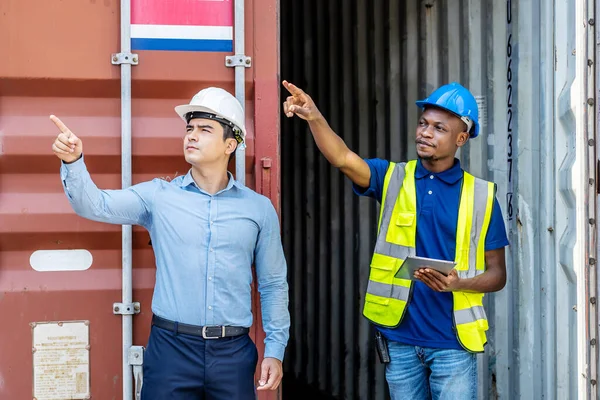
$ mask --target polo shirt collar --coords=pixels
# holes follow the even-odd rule
[[[458,182],[463,176],[463,171],[460,165],[460,161],[455,158],[453,166],[449,169],[438,173],[434,173],[429,171],[425,168],[420,160],[418,160],[415,172],[415,178],[420,179],[424,178],[430,175],[432,175],[438,178],[444,182],[448,184],[453,184]]]

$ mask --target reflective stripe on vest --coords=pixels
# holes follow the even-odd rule
[[[405,171],[404,164],[398,164],[395,168],[391,169],[392,173],[382,202],[381,216],[379,226],[379,231],[374,252],[380,254],[395,258],[404,260],[406,257],[415,255],[415,247],[401,246],[387,241],[388,232],[395,205],[395,201],[384,201],[387,199],[396,199],[402,187],[405,176]],[[416,217],[416,202],[415,202],[413,215]],[[408,215],[410,211],[405,214]]]
[[[460,310],[454,311],[454,318],[456,324],[464,324],[475,321],[479,319],[486,319],[485,311],[483,306],[475,306],[467,309]]]
[[[398,164],[390,163],[385,179],[379,222],[379,231],[371,264],[370,275],[365,302],[364,315],[373,322],[383,326],[394,327],[400,324],[409,301],[412,288],[412,281],[394,278],[406,256],[415,255],[416,227],[416,193],[414,173],[416,168],[416,161]],[[472,176],[464,171],[456,235],[456,268],[461,278],[471,278],[485,272],[485,238],[489,224],[495,196],[495,185]],[[454,292],[454,320],[457,330],[458,339],[466,349],[475,352],[482,351],[486,341],[484,332],[489,328],[483,305],[483,294],[477,293]]]
[[[465,172],[463,178],[462,194],[460,202],[457,229],[456,252],[455,260],[457,264],[458,275],[462,278],[472,278],[484,272],[485,268],[485,234],[488,228],[495,195],[495,184],[474,177]]]
[[[377,296],[382,297],[388,297],[399,300],[407,301],[410,293],[409,288],[402,286],[395,285],[390,285],[374,281],[370,280],[368,284],[367,293]],[[391,294],[390,291],[390,286],[391,286]]]

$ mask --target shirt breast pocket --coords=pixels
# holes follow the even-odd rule
[[[387,242],[401,246],[408,247],[415,247],[416,227],[416,214],[414,213],[400,212],[393,216],[387,232],[386,239]]]

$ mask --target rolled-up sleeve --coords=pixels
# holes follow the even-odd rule
[[[153,198],[157,185],[153,182],[146,182],[121,190],[100,190],[92,180],[82,157],[78,160],[69,164],[62,163],[60,171],[61,181],[66,195],[74,211],[83,218],[101,222],[126,225],[140,225],[149,227]]]
[[[266,200],[265,218],[259,232],[255,254],[255,264],[257,273],[258,289],[260,293],[263,328],[266,334],[264,358],[271,357],[283,361],[285,349],[289,338],[290,318],[288,307],[288,297],[287,266],[282,247],[278,217],[270,201]]]

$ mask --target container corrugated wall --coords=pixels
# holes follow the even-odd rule
[[[305,124],[282,121],[282,206],[284,243],[289,264],[293,323],[288,354],[287,373],[334,396],[367,399],[384,399],[386,395],[383,370],[376,362],[375,353],[371,351],[372,330],[360,313],[362,298],[368,275],[368,263],[374,242],[377,210],[374,203],[353,195],[351,185],[339,172],[331,168],[319,153]],[[405,115],[417,116],[401,93],[388,88],[402,85],[417,94],[421,92],[415,83],[404,80],[403,60],[414,55],[403,53],[402,39],[405,34],[400,28],[406,11],[394,1],[378,3],[374,8],[369,1],[281,2],[282,75],[308,92],[349,146],[362,154],[397,159],[406,158],[409,136],[401,134],[392,135],[388,132],[405,132],[414,122]],[[393,29],[387,30],[388,23],[378,24],[389,15],[393,16]]]
[[[414,157],[414,134],[419,110],[413,103],[441,84],[455,80],[467,85],[479,100],[482,135],[460,152],[464,167],[472,173],[495,181],[512,245],[507,253],[508,283],[503,291],[486,297],[490,322],[489,345],[479,364],[480,398],[574,398],[593,378],[578,352],[577,342],[593,336],[578,333],[577,306],[583,307],[590,295],[578,295],[577,285],[588,278],[577,226],[594,215],[576,211],[590,189],[581,183],[580,168],[590,155],[575,149],[575,115],[586,99],[582,84],[575,84],[575,74],[586,71],[575,67],[575,1],[552,4],[537,0],[514,2],[508,0],[416,1],[297,1],[281,0],[282,77],[307,90],[335,130],[355,152],[364,157],[378,157],[399,161]],[[282,121],[282,204],[284,243],[290,266],[292,333],[285,372],[298,382],[340,399],[385,399],[387,389],[382,368],[373,349],[372,330],[361,314],[369,264],[376,234],[377,214],[376,202],[353,195],[350,183],[319,154],[305,122]],[[579,350],[581,354],[595,350],[584,343]]]
[[[119,1],[66,1],[59,2],[11,0],[0,2],[0,53],[4,54],[0,67],[0,314],[3,318],[0,333],[0,399],[32,399],[32,322],[89,320],[91,387],[92,399],[121,399],[121,316],[113,315],[112,303],[121,301],[121,226],[93,222],[76,216],[63,192],[59,175],[60,162],[52,153],[51,146],[58,132],[47,116],[55,113],[83,140],[87,165],[95,182],[102,188],[120,188],[120,114],[119,67],[111,65],[111,54],[119,51]],[[133,117],[133,184],[159,177],[169,180],[186,173],[190,167],[184,160],[182,148],[183,126],[173,107],[187,102],[199,90],[208,86],[220,86],[234,93],[234,71],[225,64],[227,53],[149,52],[141,51],[138,66],[133,67],[132,109]],[[246,109],[248,136],[246,185],[268,196],[279,209],[279,102],[277,20],[276,3],[271,0],[247,0],[246,5],[246,54],[252,57],[252,67],[246,70]],[[146,345],[151,314],[150,306],[155,274],[154,256],[146,230],[133,227],[133,300],[141,303],[141,314],[134,316],[134,345]],[[85,271],[37,272],[30,265],[30,255],[37,250],[63,250],[86,249],[94,256],[91,268]],[[263,334],[258,295],[254,292],[255,323],[252,332],[262,358]],[[262,400],[280,398],[280,393],[260,394]]]

